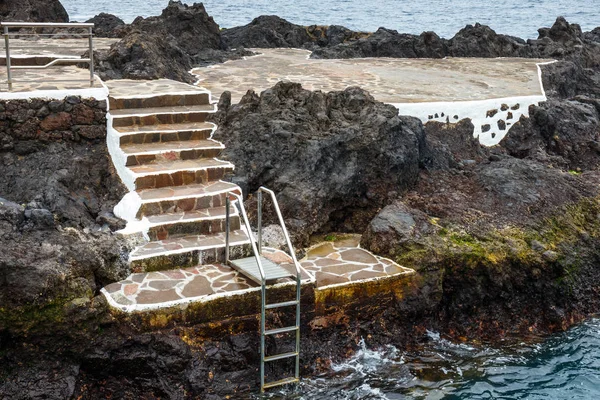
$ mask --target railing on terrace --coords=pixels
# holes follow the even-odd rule
[[[9,90],[11,90],[14,82],[13,75],[13,70],[28,69],[46,69],[58,64],[71,64],[88,63],[90,72],[90,86],[93,86],[94,82],[93,23],[38,23],[16,22],[1,22],[0,27],[2,28],[5,41],[5,56],[7,72],[7,81]],[[64,39],[65,37],[86,39],[88,45],[79,47],[68,47],[69,50],[82,50],[87,49],[89,54],[86,59],[81,56],[63,56],[49,55],[42,53],[37,54],[29,51],[32,49],[47,49],[47,47],[37,45],[37,41],[27,40],[22,40],[18,46],[11,46],[11,38],[28,39],[39,39],[55,37],[56,33],[39,33],[36,31],[46,29],[66,28],[68,30],[60,31],[60,37]],[[31,57],[47,58],[48,62],[43,65],[13,65],[11,57],[11,51],[19,49],[24,50],[21,55]],[[32,30],[24,32],[20,30],[24,28],[32,28]],[[28,45],[31,43],[35,44],[32,46]]]

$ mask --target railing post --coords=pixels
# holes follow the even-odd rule
[[[94,83],[94,64],[93,43],[93,28],[89,26],[88,30],[89,36],[89,57],[90,63],[89,61],[90,75],[90,87],[93,87]]]
[[[7,77],[8,89],[12,91],[12,84],[11,63],[10,53],[9,36],[9,28],[6,26],[4,26],[5,48],[6,63],[7,71]]]
[[[229,193],[226,193],[226,219],[225,240],[225,263],[226,265],[229,261],[229,239],[230,231],[230,202]]]
[[[257,233],[258,239],[258,249],[259,255],[262,255],[262,192],[259,188],[257,195],[257,219],[258,217],[257,225],[258,235]]]

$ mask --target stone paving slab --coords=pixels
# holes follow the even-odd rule
[[[205,88],[167,79],[159,79],[146,81],[121,79],[123,80],[113,80],[106,82],[110,92],[110,96],[114,98],[126,98],[128,97],[139,98],[141,93],[150,96],[168,95],[181,93],[188,94],[195,92],[202,93],[208,93]]]
[[[126,311],[132,311],[165,307],[197,301],[203,299],[208,300],[212,295],[227,293],[234,294],[258,287],[259,286],[228,266],[220,264],[211,264],[191,268],[157,272],[139,273],[132,274],[125,280],[108,285],[102,291],[112,305]],[[306,258],[300,261],[302,282],[316,282],[317,288],[322,289],[335,285],[365,282],[372,279],[385,279],[414,271],[401,266],[388,259],[376,256],[358,246],[360,235],[344,235],[339,240],[319,244],[309,249]],[[295,274],[295,268],[289,255],[282,251],[270,248],[263,248],[263,255],[267,258]],[[291,278],[277,280],[277,283],[294,282]]]
[[[88,38],[66,38],[62,39],[54,38],[39,38],[35,41],[32,36],[28,39],[16,39],[11,37],[10,42],[10,47],[11,57],[22,57],[40,55],[52,57],[61,56],[79,57],[89,49]],[[93,40],[93,46],[96,51],[109,49],[111,45],[121,40],[117,38],[94,38]],[[5,42],[3,39],[0,44],[0,53],[2,58],[5,58]]]
[[[192,70],[200,79],[199,83],[218,97],[225,90],[232,92],[232,101],[237,103],[249,88],[260,92],[283,80],[301,83],[304,88],[311,90],[338,91],[350,86],[359,86],[367,90],[378,100],[388,103],[436,102],[449,101],[468,101],[542,94],[538,72],[537,63],[551,61],[539,59],[494,58],[398,59],[387,58],[339,59],[327,60],[309,59],[310,51],[295,49],[251,49],[261,55]]]
[[[12,92],[56,91],[96,88],[98,89],[103,88],[101,80],[96,76],[93,85],[90,85],[90,71],[73,65],[63,65],[41,70],[12,70],[13,85]],[[0,92],[8,92],[7,75],[6,67],[0,66]]]

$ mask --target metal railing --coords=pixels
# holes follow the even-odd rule
[[[258,220],[258,240],[255,241],[243,202],[242,196],[233,192],[226,193],[226,217],[225,240],[225,264],[229,263],[230,249],[230,196],[235,197],[236,203],[246,227],[255,260],[256,260],[261,280],[261,321],[260,330],[261,334],[260,347],[261,364],[260,367],[260,376],[261,392],[264,392],[265,388],[272,387],[289,382],[297,382],[299,378],[300,366],[299,360],[300,348],[300,309],[301,287],[301,269],[296,257],[289,234],[286,227],[274,192],[264,187],[260,187],[257,193],[258,209],[257,208]],[[261,261],[262,251],[262,207],[263,193],[267,193],[270,196],[286,241],[290,256],[293,262],[296,274],[295,275],[296,286],[295,301],[270,304],[266,305],[266,283],[269,278],[266,274]],[[291,353],[295,358],[295,369],[294,378],[286,379],[265,385],[265,370],[264,366],[265,358],[266,309],[288,306],[289,305],[296,305],[296,310],[295,327],[296,331],[295,348],[295,352]]]
[[[8,89],[11,90],[14,82],[12,75],[12,70],[25,69],[45,69],[57,64],[72,63],[88,63],[90,72],[90,86],[94,85],[94,65],[93,42],[93,23],[38,23],[16,22],[1,22],[0,26],[3,30],[3,34],[5,41],[5,47]],[[21,29],[24,28],[72,28],[85,30],[83,33],[61,32],[62,35],[87,38],[89,54],[88,58],[57,58],[44,65],[29,65],[11,66],[11,54],[10,37],[25,36],[53,36],[42,34],[25,34],[18,32],[10,32],[11,29]],[[34,56],[44,57],[44,54],[39,54]]]

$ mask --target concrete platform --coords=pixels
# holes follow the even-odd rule
[[[456,122],[465,118],[470,118],[474,126],[473,135],[485,146],[497,145],[508,132],[514,122],[527,113],[529,106],[538,104],[546,99],[541,82],[541,73],[538,65],[553,60],[509,58],[394,59],[390,58],[338,59],[322,60],[309,58],[310,51],[295,49],[252,49],[261,54],[192,71],[198,75],[200,85],[211,91],[217,98],[225,90],[232,92],[232,102],[236,103],[250,89],[260,92],[273,86],[280,81],[299,82],[306,89],[326,92],[343,90],[351,86],[358,86],[368,91],[377,100],[397,106],[400,115],[415,116],[423,121]]]
[[[239,297],[260,290],[259,286],[230,267],[220,264],[209,264],[184,269],[131,274],[126,280],[107,285],[102,291],[114,308],[127,312],[158,310],[170,307],[181,308],[193,303],[201,303],[205,304],[228,297],[235,296],[231,301],[238,301]],[[336,241],[321,243],[309,249],[305,258],[301,261],[303,286],[314,287],[318,298],[328,302],[345,304],[349,292],[355,302],[363,295],[352,296],[353,292],[388,291],[398,279],[407,280],[414,274],[414,270],[399,265],[388,259],[374,255],[358,246],[360,235],[346,235]],[[262,250],[264,256],[291,272],[295,271],[291,258],[280,250],[266,248]],[[275,283],[281,286],[293,285],[293,280],[281,279]]]
[[[522,96],[543,95],[537,64],[552,61],[540,59],[494,58],[398,59],[386,58],[334,59],[323,60],[309,59],[310,51],[295,49],[251,49],[260,55],[193,70],[200,80],[199,84],[212,92],[216,98],[225,90],[232,92],[232,101],[237,102],[250,89],[260,92],[283,80],[301,83],[304,88],[311,90],[338,91],[350,86],[359,86],[370,92],[377,100],[388,103],[448,102],[480,100]]]

